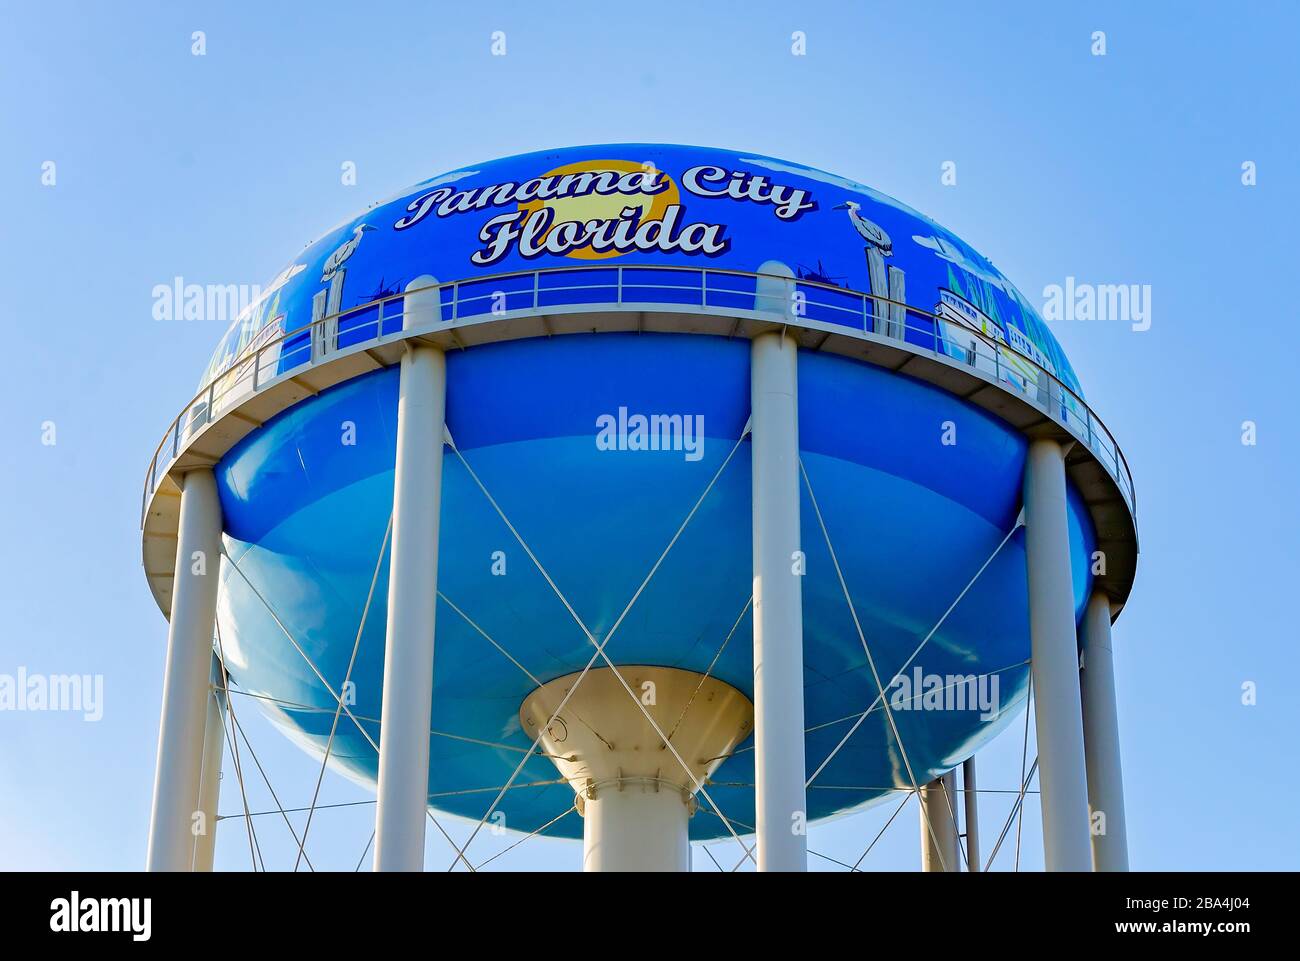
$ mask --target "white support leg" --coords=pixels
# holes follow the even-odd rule
[[[980,864],[978,817],[977,782],[974,755],[963,762],[962,777],[967,868],[969,872],[980,872]]]
[[[1083,622],[1083,669],[1081,673],[1081,689],[1089,805],[1091,815],[1098,820],[1091,833],[1094,870],[1100,872],[1129,871],[1127,838],[1111,637],[1111,611],[1109,599],[1102,591],[1095,591],[1090,599]]]
[[[1046,868],[1050,871],[1090,871],[1091,867],[1087,793],[1067,515],[1066,482],[1063,448],[1055,440],[1041,439],[1030,443],[1024,483],[1026,542],[1032,670]]]
[[[586,798],[584,804],[584,845],[583,870],[590,872],[690,872],[690,853],[688,827],[690,812],[687,799],[681,792],[657,785],[631,783],[601,786],[594,798]]]
[[[206,713],[202,767],[197,809],[202,813],[201,832],[194,837],[192,870],[196,872],[212,872],[214,861],[220,784],[225,732],[226,702],[226,682],[219,658],[213,653]]]
[[[955,769],[941,777],[921,786],[919,795],[920,801],[920,827],[922,851],[922,870],[926,872],[957,872],[960,866],[959,839],[955,823],[956,803],[956,774]]]
[[[795,569],[800,543],[800,508],[798,451],[797,346],[791,337],[776,332],[759,335],[752,342],[751,364],[753,531],[753,605],[756,832],[759,871],[803,871],[807,870],[803,687],[804,683],[801,580]]]
[[[190,871],[193,863],[193,820],[199,801],[199,792],[221,554],[221,512],[213,471],[201,468],[183,475],[165,676],[147,859],[148,871]]]
[[[429,759],[429,727],[431,710],[446,381],[445,357],[440,350],[408,341],[400,370],[393,517],[378,773],[374,870],[379,871],[419,871],[423,869]],[[419,322],[437,298],[437,289],[408,298],[406,326]],[[411,286],[423,286],[425,281],[418,277]]]

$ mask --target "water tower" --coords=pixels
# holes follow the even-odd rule
[[[151,869],[210,868],[215,810],[226,684],[252,695],[287,734],[343,772],[376,784],[375,869],[421,869],[426,827],[451,814],[478,825],[454,856],[468,867],[480,826],[583,839],[587,870],[687,870],[691,841],[736,836],[760,870],[804,870],[806,825],[907,791],[921,796],[924,865],[947,871],[977,864],[973,832],[959,845],[961,810],[975,798],[970,758],[1018,715],[1033,688],[1048,869],[1124,869],[1127,860],[1109,631],[1132,586],[1137,554],[1134,487],[1124,459],[1036,310],[988,260],[930,219],[867,187],[796,163],[712,148],[623,143],[571,148],[488,161],[429,179],[332,230],[289,263],[224,336],[191,402],[172,420],[149,465],[142,510],[144,572],[170,627],[148,863]]]

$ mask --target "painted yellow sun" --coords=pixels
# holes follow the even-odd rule
[[[667,187],[656,193],[591,193],[581,196],[528,201],[520,204],[519,208],[527,214],[549,207],[553,210],[552,230],[556,223],[618,220],[625,208],[640,207],[640,222],[662,220],[669,206],[680,203],[680,195],[676,183],[665,173],[658,170],[659,176],[654,182],[665,182]],[[622,160],[593,160],[568,164],[544,173],[542,177],[559,177],[570,174],[611,172],[619,175],[639,172],[654,173],[655,169],[645,164]],[[606,259],[621,256],[624,250],[595,251],[589,245],[569,250],[564,256],[587,260]]]

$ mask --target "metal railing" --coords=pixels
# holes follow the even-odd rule
[[[210,423],[248,397],[347,351],[365,349],[403,337],[407,298],[420,293],[420,306],[410,312],[419,333],[469,321],[638,306],[659,310],[745,316],[794,324],[809,321],[895,341],[918,354],[942,357],[975,370],[999,386],[1030,401],[1089,448],[1114,479],[1131,512],[1136,516],[1136,498],[1129,467],[1114,437],[1081,397],[1033,359],[955,320],[890,299],[807,279],[718,269],[671,266],[594,266],[549,268],[454,281],[393,294],[317,320],[247,349],[212,379],[174,419],[155,451],[145,481],[141,520],[143,526],[151,493],[190,440]]]

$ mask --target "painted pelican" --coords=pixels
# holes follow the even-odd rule
[[[867,243],[879,249],[884,256],[892,256],[892,242],[888,234],[879,226],[863,217],[860,213],[861,206],[858,202],[850,200],[836,206],[832,209],[844,209],[848,211],[849,217],[854,227]]]
[[[353,236],[331,253],[324,263],[322,278],[322,282],[331,280],[342,264],[348,260],[358,247],[364,232],[376,230],[374,226],[363,223],[353,228]]]

